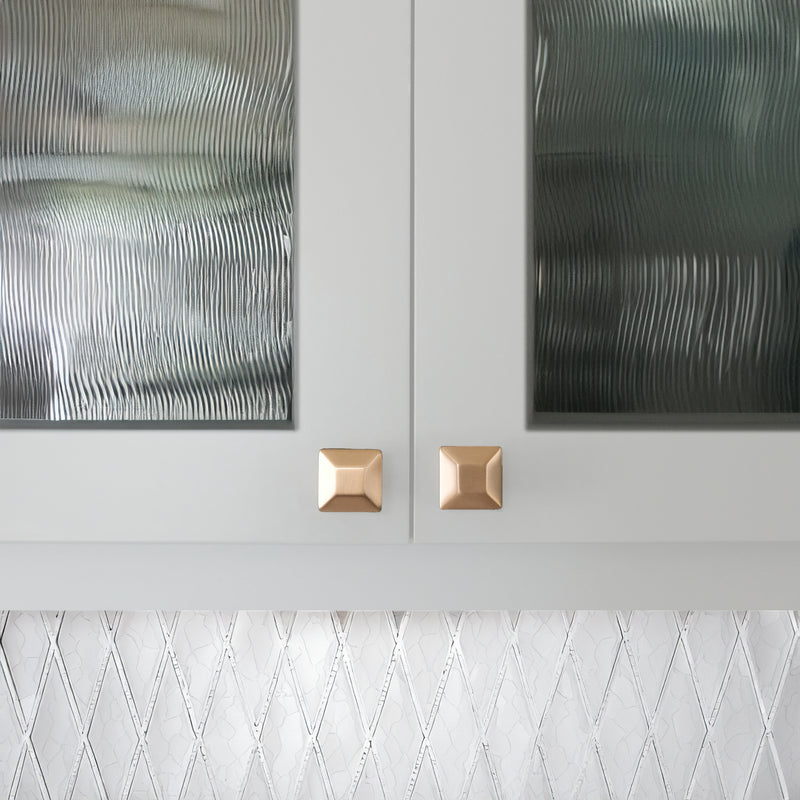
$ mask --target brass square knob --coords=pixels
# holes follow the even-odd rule
[[[498,509],[502,507],[502,448],[493,446],[460,447],[456,446],[442,446],[440,450],[440,509]]]
[[[319,468],[318,501],[320,511],[333,512],[379,512],[382,506],[382,451],[373,449],[320,449],[319,454]]]

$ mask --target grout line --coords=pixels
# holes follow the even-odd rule
[[[415,195],[415,0],[410,0],[410,93],[409,97],[410,109],[410,193],[409,198],[410,220],[410,263],[409,306],[409,452],[409,542],[414,543],[415,523],[415,348]]]

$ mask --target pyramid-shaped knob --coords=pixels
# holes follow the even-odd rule
[[[502,507],[502,448],[494,446],[476,446],[472,447],[444,446],[440,448],[440,509],[498,509]]]
[[[329,512],[376,512],[382,509],[382,451],[373,449],[321,449],[319,453],[319,471],[318,498],[319,510]]]

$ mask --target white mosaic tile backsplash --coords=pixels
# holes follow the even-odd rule
[[[694,798],[771,800],[800,798],[800,653],[796,612],[558,612],[274,612],[0,612],[0,797],[27,800],[173,800],[394,799],[447,800],[451,798],[561,800]]]

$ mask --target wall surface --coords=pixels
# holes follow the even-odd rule
[[[109,798],[155,799],[400,798],[532,798],[751,798],[758,800],[800,797],[800,651],[796,612],[156,612],[1,612],[0,621],[0,798]]]

